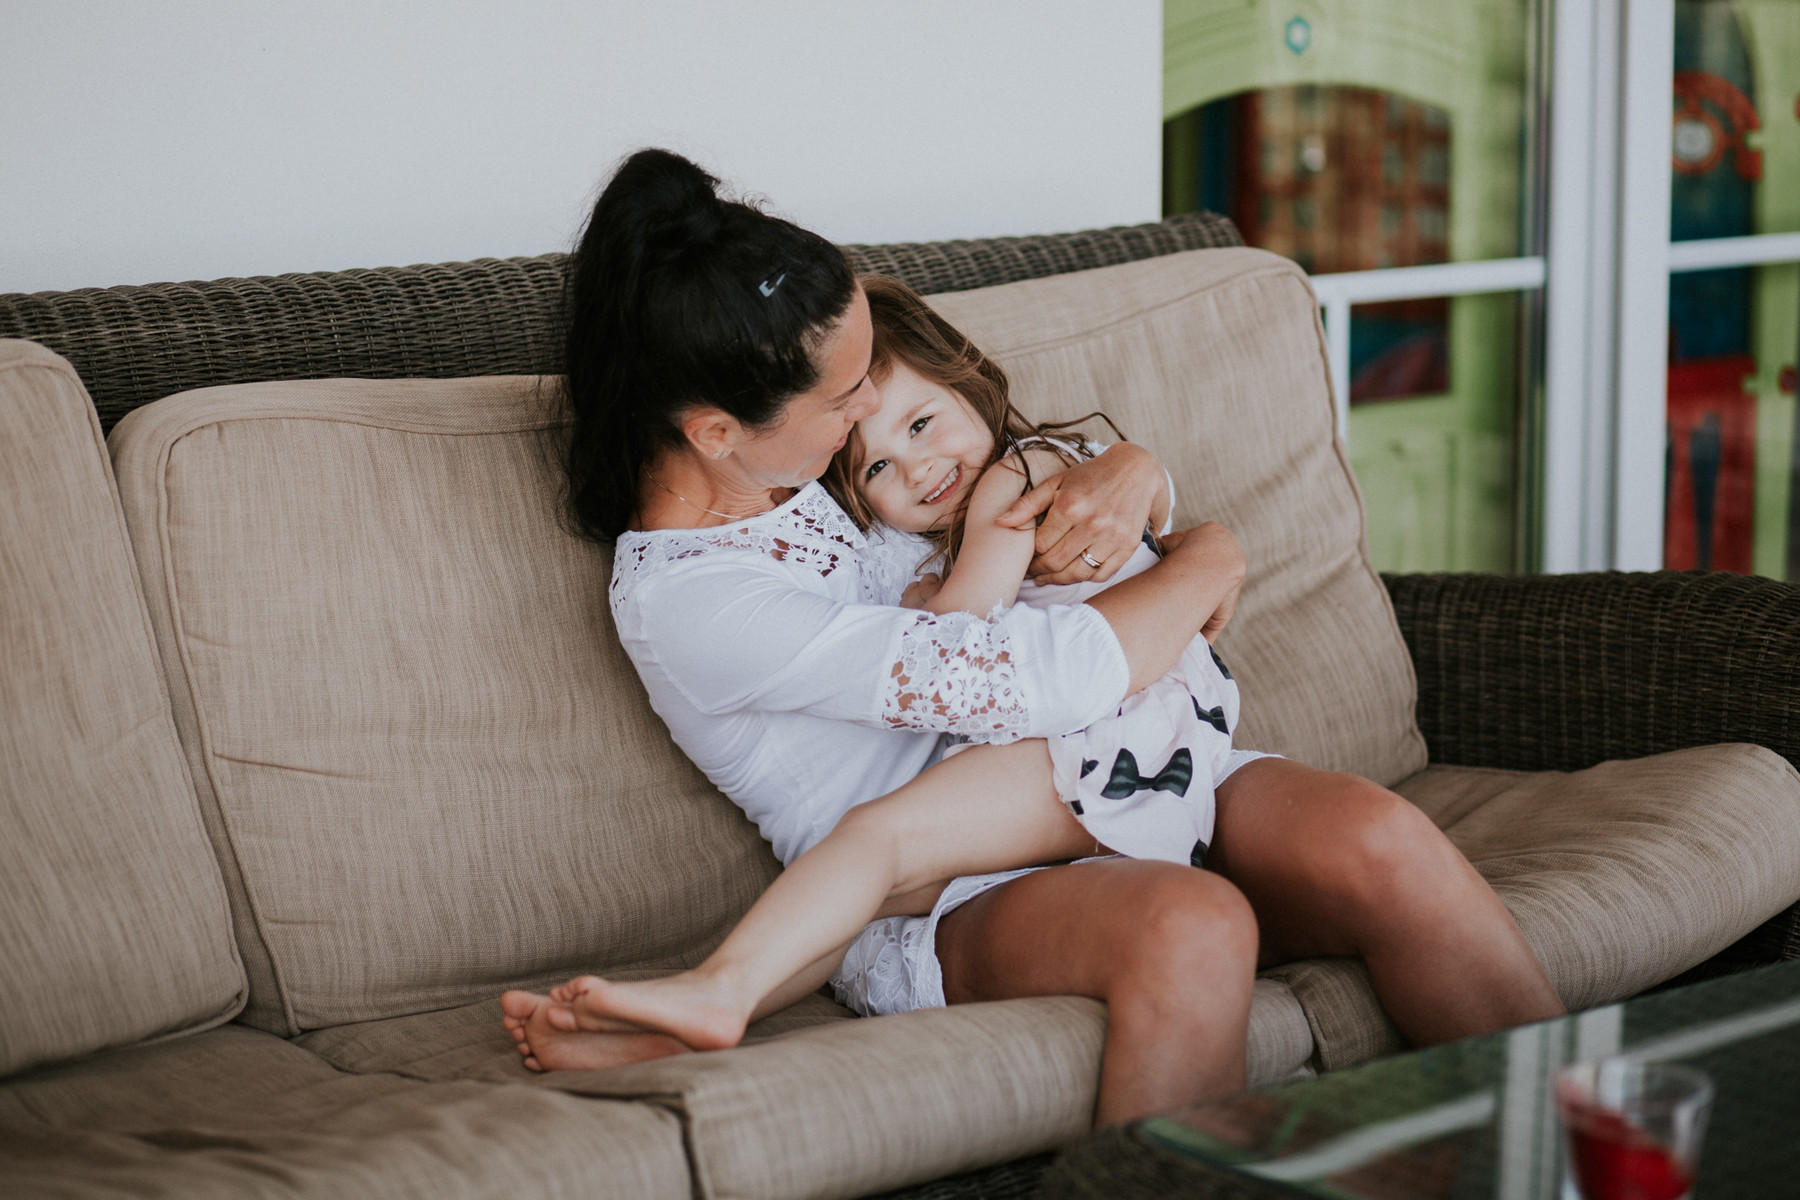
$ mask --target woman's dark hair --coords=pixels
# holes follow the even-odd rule
[[[849,309],[857,284],[846,258],[831,242],[747,204],[719,196],[717,179],[684,157],[665,150],[646,148],[627,157],[600,195],[568,266],[565,306],[565,401],[570,424],[562,458],[568,481],[567,512],[577,533],[607,541],[627,529],[639,504],[640,474],[664,446],[681,444],[680,416],[699,403],[719,408],[754,430],[779,424],[788,400],[818,384],[817,348]]]

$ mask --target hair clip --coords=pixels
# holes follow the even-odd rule
[[[784,271],[758,284],[758,289],[765,298],[771,298],[788,274]]]

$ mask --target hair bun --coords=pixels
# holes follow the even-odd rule
[[[647,148],[630,155],[616,173],[617,193],[632,210],[614,215],[621,224],[636,227],[645,238],[655,241],[670,239],[679,247],[713,239],[725,225],[725,207],[717,192],[719,180],[690,160],[674,152],[657,148]]]

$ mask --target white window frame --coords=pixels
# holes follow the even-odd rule
[[[1546,262],[1541,256],[1440,264],[1315,275],[1310,279],[1323,314],[1339,433],[1347,442],[1350,386],[1350,307],[1365,303],[1529,290],[1545,286]]]

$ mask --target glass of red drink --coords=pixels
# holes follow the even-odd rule
[[[1704,1073],[1688,1066],[1618,1056],[1570,1065],[1557,1073],[1554,1092],[1565,1137],[1567,1180],[1582,1200],[1682,1200],[1690,1195],[1712,1095],[1712,1084]]]

